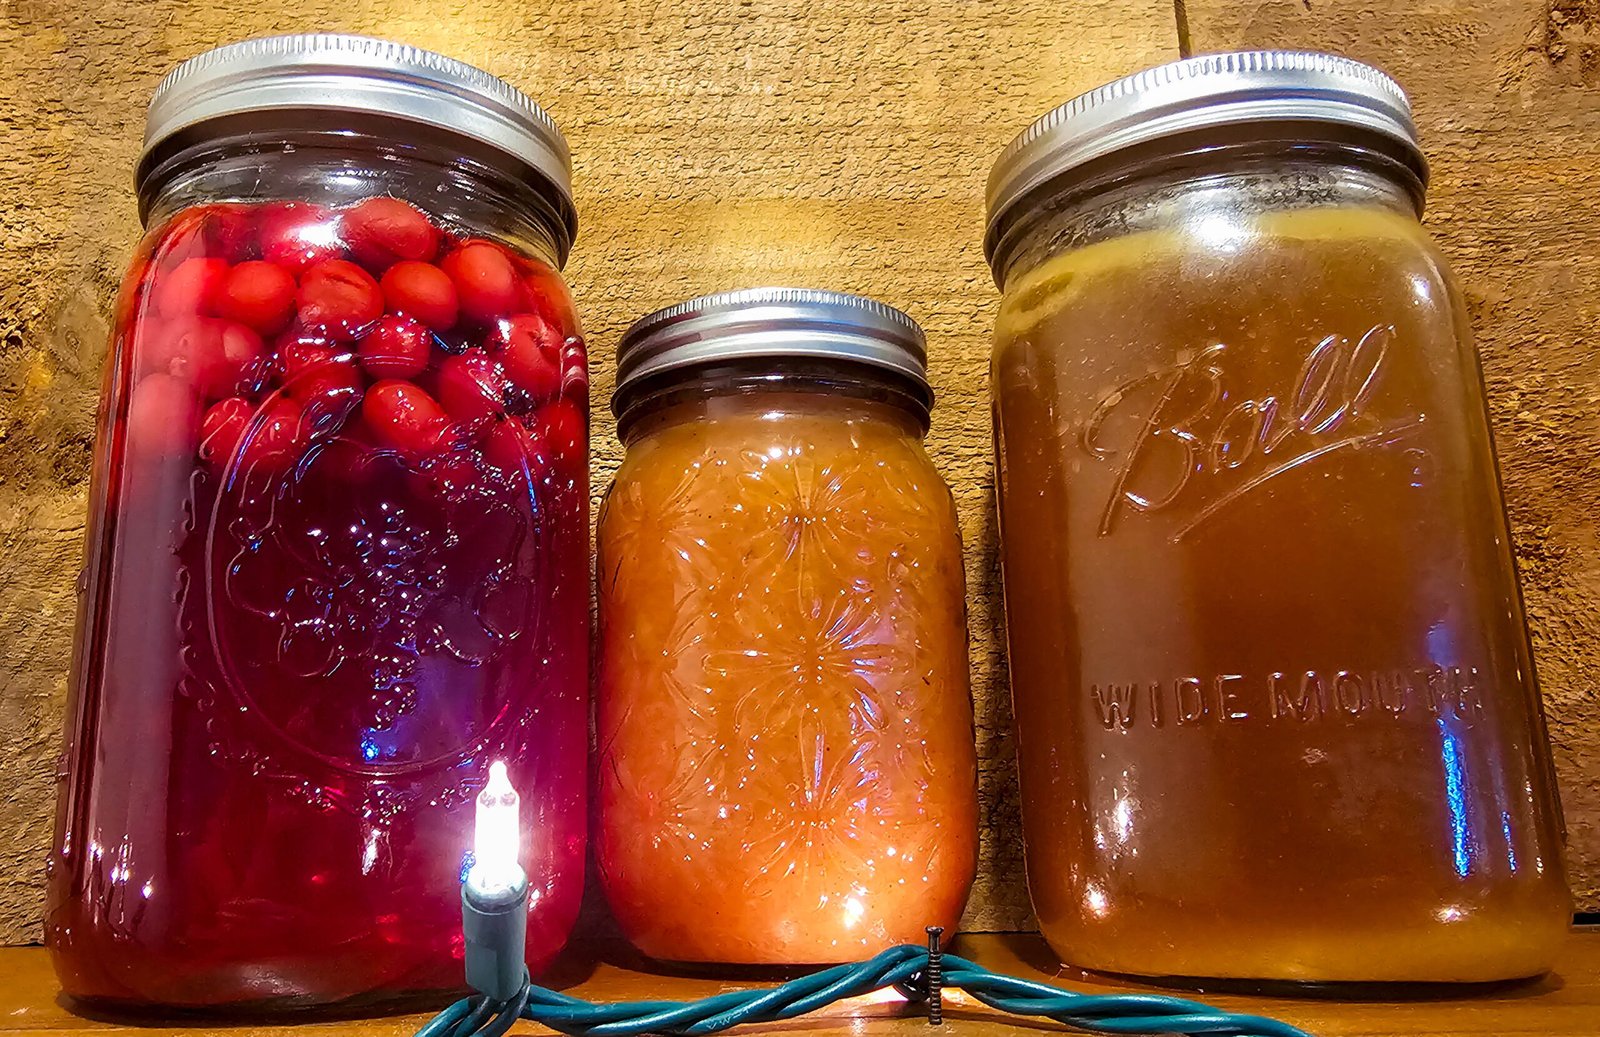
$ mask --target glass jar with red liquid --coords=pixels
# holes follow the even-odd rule
[[[248,41],[205,53],[172,72],[152,99],[136,186],[148,233],[135,255],[118,301],[101,407],[46,934],[66,994],[95,1002],[269,1008],[388,1000],[462,985],[459,884],[472,834],[472,799],[498,758],[522,793],[523,865],[531,880],[528,959],[535,972],[559,950],[578,911],[584,859],[588,620],[587,371],[579,325],[559,273],[575,232],[567,144],[546,114],[513,87],[468,65],[409,47],[356,37],[301,36]]]

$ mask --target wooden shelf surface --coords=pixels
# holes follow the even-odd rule
[[[1549,1037],[1593,1037],[1600,1034],[1600,927],[1575,930],[1555,971],[1540,980],[1473,993],[1447,1000],[1341,1001],[1184,992],[1223,1007],[1277,1017],[1322,1037],[1459,1037],[1529,1035]],[[74,1013],[60,998],[45,950],[35,947],[0,949],[0,1034],[67,1035],[134,1033],[149,1037],[215,1034],[224,1037],[339,1034],[354,1037],[409,1037],[428,1016],[396,1015],[373,1019],[308,1021],[296,1024],[230,1023],[210,1019],[118,1021]],[[571,953],[556,968],[553,982],[574,995],[596,1000],[695,999],[749,984],[717,979],[647,973],[615,963],[620,956],[589,947]],[[736,1032],[762,1035],[802,1034],[806,1037],[913,1037],[928,1033],[927,1020],[897,1001],[864,998],[791,1022],[748,1027]],[[992,969],[1080,990],[1102,992],[1136,987],[1057,968],[1042,941],[1031,935],[984,935],[962,937],[954,949]],[[1055,1024],[1001,1016],[952,992],[947,999],[945,1034],[951,1037],[1001,1037],[1008,1032],[1065,1032]],[[524,1022],[512,1034],[547,1032]]]

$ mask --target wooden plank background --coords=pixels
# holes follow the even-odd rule
[[[596,370],[595,401],[607,398],[615,338],[637,314],[699,292],[771,282],[860,291],[906,308],[928,328],[940,404],[929,443],[956,492],[967,542],[984,810],[981,875],[965,924],[972,929],[1028,928],[998,605],[985,367],[996,296],[981,256],[982,190],[990,159],[1030,118],[1083,89],[1188,50],[1303,45],[1339,50],[1389,68],[1413,93],[1436,178],[1428,220],[1460,267],[1480,334],[1569,823],[1574,886],[1583,908],[1600,909],[1600,613],[1600,358],[1593,328],[1600,310],[1600,0],[1437,0],[1408,6],[1377,0],[1113,0],[744,0],[740,3],[303,0],[294,4],[159,0],[0,0],[0,124],[7,146],[0,153],[0,943],[37,938],[98,376],[111,294],[139,231],[130,182],[148,93],[171,65],[217,43],[270,32],[329,30],[377,34],[443,51],[504,76],[551,108],[573,145],[582,229],[567,275],[584,313]],[[597,408],[595,484],[603,488],[621,453],[605,410]]]

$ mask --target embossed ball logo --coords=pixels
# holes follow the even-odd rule
[[[1354,337],[1330,333],[1310,347],[1291,385],[1244,399],[1229,384],[1234,350],[1219,342],[1162,368],[1135,376],[1104,395],[1078,429],[1079,447],[1096,461],[1112,463],[1116,473],[1099,521],[1098,535],[1109,535],[1125,512],[1154,513],[1188,502],[1193,509],[1169,537],[1175,544],[1191,536],[1216,515],[1274,480],[1302,472],[1331,456],[1386,448],[1419,440],[1427,421],[1422,413],[1383,418],[1368,414],[1397,331],[1391,324],[1379,324]],[[1430,466],[1425,450],[1407,445],[1415,486]]]

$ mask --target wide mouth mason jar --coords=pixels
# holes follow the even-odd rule
[[[577,912],[584,862],[587,723],[587,373],[579,324],[558,272],[575,234],[567,145],[548,115],[512,86],[451,58],[375,39],[318,35],[257,39],[212,50],[176,68],[155,91],[135,183],[147,231],[130,266],[117,307],[101,407],[57,843],[51,862],[46,936],[66,993],[90,1000],[194,1006],[290,1006],[388,998],[461,986],[459,881],[472,834],[472,799],[493,760],[504,759],[523,797],[523,863],[534,889],[527,950],[535,971],[559,949]]]
[[[922,936],[925,925],[956,925],[975,873],[977,808],[960,537],[952,497],[923,446],[931,405],[922,332],[905,314],[859,295],[769,287],[696,298],[642,318],[622,338],[613,406],[627,453],[605,499],[597,536],[600,634],[598,716],[600,825],[596,838],[603,887],[626,936],[648,956],[684,962],[777,965],[850,961]]]
[[[1527,976],[1549,968],[1569,920],[1559,814],[1476,356],[1459,288],[1419,220],[1428,175],[1403,91],[1379,70],[1332,55],[1256,51],[1203,56],[1147,70],[1074,99],[1035,122],[1002,153],[990,177],[986,251],[1003,294],[991,366],[1005,595],[1030,890],[1044,934],[1065,961],[1119,973],[1293,981],[1464,982]]]

